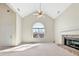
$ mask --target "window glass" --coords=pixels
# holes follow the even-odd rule
[[[35,23],[33,26],[32,30],[33,32],[33,38],[44,38],[45,29],[43,24],[41,23]]]

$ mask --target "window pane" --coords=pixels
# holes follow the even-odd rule
[[[44,38],[44,31],[45,33],[44,25],[40,23],[36,23],[36,25],[35,23],[32,29],[33,33],[33,38]]]

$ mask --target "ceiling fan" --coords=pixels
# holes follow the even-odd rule
[[[41,8],[41,4],[40,2],[39,10],[36,11],[33,15],[37,16],[38,17],[44,16],[43,15],[44,13]]]

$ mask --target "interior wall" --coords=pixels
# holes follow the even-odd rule
[[[15,33],[16,37],[13,41],[12,45],[15,46],[21,44],[22,36],[22,30],[21,32],[22,26],[22,21],[21,23],[22,19],[21,16],[17,14],[16,15],[16,35]]]
[[[16,28],[15,30],[16,26],[16,13],[13,12],[8,6],[4,4],[0,4],[0,46],[8,46],[12,45],[13,41],[16,37]],[[8,11],[9,10],[11,11]]]
[[[64,11],[59,17],[55,19],[55,39],[56,43],[61,44],[62,42],[62,35],[67,35],[65,34],[70,35],[79,35],[79,4],[75,3],[77,4],[73,4]]]
[[[22,41],[25,42],[50,42],[54,41],[54,36],[53,38],[54,34],[54,25],[53,18],[52,20],[49,16],[45,15],[44,15],[40,18],[32,14],[31,14],[28,16],[24,17],[24,18],[22,22]],[[44,24],[45,28],[45,35],[43,39],[33,38],[32,27],[35,23],[36,23],[39,22],[43,24]]]

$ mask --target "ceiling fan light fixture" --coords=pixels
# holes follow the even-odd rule
[[[37,14],[42,15],[44,13],[41,11]]]
[[[40,15],[38,17],[40,18],[44,15]]]
[[[41,9],[41,4],[40,2],[39,10],[37,10],[37,12],[33,15],[36,15],[38,17],[42,17],[43,15],[43,11]]]

